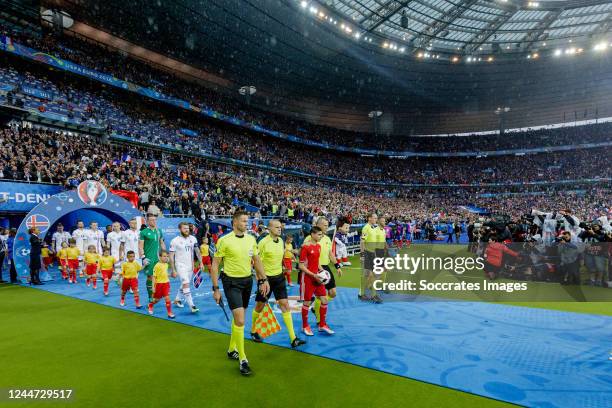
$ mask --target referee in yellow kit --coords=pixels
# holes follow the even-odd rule
[[[223,271],[221,278],[226,299],[233,316],[230,343],[227,354],[228,358],[239,360],[240,373],[248,376],[251,372],[244,348],[244,337],[245,311],[248,306],[253,284],[251,266],[254,266],[258,283],[258,287],[261,295],[267,297],[270,290],[269,284],[260,259],[255,238],[251,235],[247,234],[248,214],[243,211],[239,210],[234,213],[232,220],[233,231],[220,238],[217,243],[217,247],[212,264],[211,275],[213,286],[213,297],[218,305],[222,297],[218,285],[219,267],[223,261]]]
[[[376,294],[373,284],[375,280],[375,276],[373,272],[374,259],[377,257],[384,257],[386,245],[385,232],[377,223],[378,219],[377,213],[370,213],[367,218],[367,222],[362,229],[360,244],[361,256],[361,262],[363,270],[362,283],[360,292],[358,296],[361,301],[373,301],[376,303],[382,303],[382,299]],[[372,297],[368,296],[368,291],[372,292]]]
[[[259,317],[269,299],[270,295],[273,294],[282,312],[282,317],[288,332],[291,346],[293,349],[307,343],[295,335],[291,311],[289,307],[287,289],[287,284],[285,276],[283,272],[283,258],[285,254],[285,244],[281,237],[282,229],[280,220],[276,219],[271,219],[268,224],[268,228],[269,234],[260,240],[258,244],[258,250],[268,281],[270,288],[270,293],[267,297],[258,292],[256,298],[256,304],[252,313],[252,320],[251,339],[256,342],[260,343],[264,341],[259,334],[254,331],[255,323]]]

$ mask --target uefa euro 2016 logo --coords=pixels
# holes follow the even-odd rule
[[[107,197],[107,191],[105,187],[98,181],[89,180],[83,182],[79,184],[78,189],[78,196],[81,201],[86,204],[92,206],[98,206],[102,204],[106,201]]]

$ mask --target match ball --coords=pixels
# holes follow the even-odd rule
[[[325,285],[330,282],[331,278],[331,273],[326,270],[320,270],[317,275],[319,278],[321,282],[321,284]]]

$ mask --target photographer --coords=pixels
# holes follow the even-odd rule
[[[537,234],[527,238],[526,241],[523,245],[523,251],[526,261],[524,275],[529,276],[532,280],[539,281],[547,281],[555,269],[553,264],[549,262],[550,258],[546,256],[546,249],[541,240],[541,236]]]
[[[485,264],[484,269],[486,276],[491,280],[496,279],[502,271],[505,265],[504,260],[504,253],[518,259],[520,254],[508,248],[493,231],[492,233],[488,234],[488,242],[484,251]]]
[[[580,285],[580,274],[579,269],[580,265],[579,260],[579,251],[577,245],[572,242],[572,236],[570,231],[564,231],[560,239],[556,240],[556,243],[560,259],[560,268],[561,284],[572,285]]]
[[[606,236],[603,232],[600,223],[597,221],[593,223],[584,225],[584,230],[579,236],[582,241],[587,244],[585,249],[584,262],[590,276],[589,284],[592,286],[602,286],[604,281],[607,282],[607,276],[605,276],[607,271],[607,263],[606,244],[603,243],[606,241]]]
[[[470,219],[467,228],[468,242],[469,240],[468,250],[471,252],[475,252],[477,246],[473,243],[476,241],[475,236],[475,226],[474,222]]]

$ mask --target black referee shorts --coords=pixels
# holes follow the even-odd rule
[[[268,282],[270,287],[270,291],[266,297],[262,295],[259,290],[259,283],[257,287],[256,301],[264,303],[268,301],[272,292],[277,301],[288,298],[285,275],[281,273],[280,275],[272,276],[268,276]]]
[[[374,260],[375,256],[376,256],[374,252],[366,251],[365,250],[364,257],[364,261],[363,268],[366,270],[372,271],[374,267]]]
[[[237,278],[231,277],[223,273],[221,275],[221,279],[225,295],[230,311],[241,307],[246,309],[248,307],[253,285],[253,280],[252,276]]]
[[[329,272],[331,277],[329,282],[325,285],[326,290],[330,290],[336,287],[336,284],[334,274],[329,266],[330,265],[323,265],[322,268]]]

